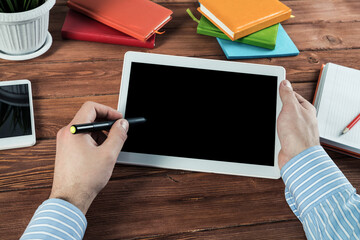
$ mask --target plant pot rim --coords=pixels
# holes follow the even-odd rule
[[[5,23],[21,22],[26,21],[37,18],[45,14],[50,11],[50,10],[55,4],[56,0],[46,0],[46,2],[40,6],[34,9],[28,11],[11,13],[0,13],[0,24]]]

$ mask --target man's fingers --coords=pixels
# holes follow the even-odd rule
[[[314,106],[298,93],[294,92],[289,81],[285,80],[281,82],[279,90],[281,100],[284,106],[286,105],[302,107],[307,110],[312,112],[316,114],[316,110]]]
[[[310,111],[315,111],[315,110],[314,106],[303,97],[299,94],[295,92],[295,96],[299,103],[306,109]]]
[[[107,138],[107,135],[101,131],[95,131],[97,132],[93,132],[92,131],[91,136],[97,144],[97,145],[101,145]]]
[[[88,101],[90,102],[88,102],[84,103],[71,122],[71,124],[77,124],[94,122],[97,119],[103,119],[114,120],[122,118],[122,114],[114,109],[110,107],[97,103]]]
[[[128,122],[124,119],[121,119],[115,122],[110,130],[107,138],[100,147],[105,149],[104,153],[105,152],[109,153],[111,157],[116,159],[120,152],[126,139],[127,139],[127,133],[129,126]]]
[[[298,102],[296,98],[290,82],[287,80],[283,80],[280,85],[279,92],[281,100],[283,104],[284,105],[295,104]]]

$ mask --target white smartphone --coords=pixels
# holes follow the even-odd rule
[[[0,82],[0,150],[24,147],[32,146],[36,143],[36,139],[34,118],[32,97],[31,82],[28,80],[15,80],[11,81],[4,81]]]

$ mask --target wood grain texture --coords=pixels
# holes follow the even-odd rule
[[[0,80],[31,79],[33,90],[37,140],[35,147],[0,151],[0,239],[18,239],[38,205],[49,196],[52,182],[56,145],[56,134],[59,129],[68,124],[76,112],[85,101],[95,101],[116,108],[122,73],[123,56],[126,51],[138,51],[205,58],[227,60],[216,40],[211,37],[196,34],[196,23],[184,12],[189,7],[196,16],[201,17],[196,10],[198,3],[193,0],[157,0],[153,1],[173,10],[173,19],[165,27],[166,34],[157,36],[155,50],[116,45],[68,40],[62,40],[60,31],[68,10],[65,0],[58,0],[51,12],[49,29],[54,39],[51,49],[41,57],[28,61],[15,62],[0,60]],[[306,239],[302,227],[284,200],[284,185],[281,180],[273,180],[191,172],[187,171],[116,165],[109,183],[96,199],[87,214],[88,226],[85,239]],[[284,66],[294,89],[308,100],[312,101],[321,64],[331,62],[355,68],[360,67],[360,22],[359,18],[360,0],[344,0],[318,1],[304,0],[294,1],[281,1],[292,8],[295,17],[281,23],[300,51],[299,56],[294,57],[241,60],[236,61]],[[338,153],[327,151],[355,188],[360,188],[360,160]]]
[[[280,235],[286,239],[299,239],[303,234],[301,226],[286,204],[283,194],[284,187],[281,180],[274,180],[192,172],[150,168],[146,168],[117,165],[111,180],[94,202],[87,215],[88,223],[88,228],[85,239],[131,239],[135,238],[146,239],[190,239],[212,237],[218,239],[245,236],[253,238],[260,237],[269,232],[268,239],[277,239]],[[15,176],[8,176],[16,184],[21,185],[19,189],[0,193],[0,205],[7,207],[0,208],[0,215],[5,216],[12,225],[6,231],[13,240],[19,233],[19,229],[25,228],[33,212],[39,203],[48,197],[52,176],[50,172],[39,173],[38,162],[33,163],[34,169],[26,175],[19,172],[17,176],[24,176],[26,181],[16,182]],[[360,168],[358,164],[358,159],[346,158],[340,154],[332,154],[333,159],[355,187],[360,187]],[[37,146],[37,151],[32,150],[31,155],[38,156],[43,169],[52,169],[54,155],[41,157],[42,149],[46,149],[45,144],[51,148],[55,141],[43,140]],[[13,158],[7,157],[10,161],[18,156],[23,158],[22,154],[13,154]],[[2,188],[8,179],[1,178]],[[289,225],[295,231],[285,231]],[[22,206],[22,211],[17,210],[18,205]],[[38,188],[31,188],[35,182]]]
[[[166,34],[157,36],[155,49],[151,50],[133,47],[89,42],[85,44],[81,41],[66,40],[62,40],[60,30],[68,10],[65,5],[55,6],[51,12],[50,25],[50,31],[54,39],[53,45],[49,51],[42,56],[31,61],[33,63],[45,63],[56,61],[62,62],[67,61],[75,62],[76,61],[121,60],[126,51],[138,51],[177,55],[201,57],[207,57],[216,56],[217,58],[225,60],[224,55],[216,40],[211,37],[196,34],[196,23],[186,14],[186,9],[190,7],[196,16],[200,17],[200,14],[196,12],[197,3],[167,3],[163,5],[174,11],[173,18],[165,27]],[[349,49],[359,48],[359,42],[356,40],[360,30],[355,9],[359,9],[359,2],[351,1],[317,2],[316,6],[310,1],[290,1],[289,4],[294,4],[294,11],[299,10],[299,15],[282,23],[285,29],[300,50],[314,51],[319,50]],[[326,5],[328,10],[341,8],[343,12],[350,11],[355,13],[341,15],[337,12],[333,15],[320,10]],[[16,62],[1,60],[0,65],[11,65],[16,64]],[[304,12],[315,17],[315,22],[305,23],[311,19],[308,15],[302,15]],[[339,20],[339,16],[346,16],[345,20]],[[76,54],[73,54],[73,49],[77,49]],[[333,19],[335,15],[337,20]]]
[[[0,64],[0,79],[21,79],[26,78],[32,81],[34,99],[69,98],[79,96],[118,95],[120,88],[123,60],[98,60],[96,61],[89,61],[66,63],[29,64],[25,62],[17,63],[18,69]],[[285,66],[287,77],[296,87],[297,83],[308,83],[312,86],[317,81],[321,66],[323,64],[330,62],[355,68],[360,65],[360,60],[358,57],[360,54],[360,49],[349,49],[345,50],[323,51],[302,51],[299,56],[294,57],[282,58],[250,59],[243,62]],[[315,92],[310,92],[309,96],[305,96],[309,101]],[[215,56],[210,56],[211,59],[219,59]],[[116,103],[111,106],[117,107]],[[23,71],[18,71],[19,67]],[[70,86],[65,88],[62,86]],[[302,87],[299,87],[300,92]]]
[[[33,63],[53,61],[62,62],[72,58],[72,61],[79,61],[116,60],[121,59],[126,51],[137,51],[186,56],[201,57],[216,56],[217,58],[225,60],[224,55],[216,40],[212,37],[196,34],[196,23],[189,19],[183,22],[190,22],[191,27],[182,28],[180,21],[178,26],[173,25],[177,23],[170,22],[165,30],[166,34],[157,36],[156,41],[156,46],[153,50],[143,49],[141,48],[90,42],[85,45],[83,41],[68,40],[64,40],[56,36],[60,33],[51,31],[54,38],[54,42],[52,48],[44,55],[32,61]],[[325,23],[284,25],[284,28],[297,46],[299,50],[306,51],[349,49],[360,48],[360,43],[356,40],[359,33],[360,22],[347,23]],[[16,63],[7,61],[1,61],[1,64],[11,65]],[[77,54],[73,55],[72,50],[77,48]],[[304,39],[304,35],[309,36]],[[184,8],[184,15],[186,13]]]
[[[241,226],[231,226],[226,228],[218,229],[198,229],[191,232],[181,233],[172,235],[147,237],[145,238],[138,238],[140,239],[165,240],[185,239],[183,240],[198,239],[214,240],[217,239],[235,239],[239,240],[256,239],[260,240],[275,239],[305,239],[303,228],[297,223],[297,219],[293,221],[279,222],[266,223],[262,224],[258,224],[245,227]]]
[[[173,170],[165,174],[157,174],[143,177],[127,178],[111,181],[99,195],[88,212],[87,218],[89,222],[88,230],[86,235],[88,239],[124,239],[137,237],[170,234],[196,229],[222,228],[232,225],[250,225],[260,223],[276,221],[276,219],[287,220],[295,218],[286,204],[283,195],[283,183],[279,179],[275,185],[273,180],[244,178],[223,175],[199,173],[188,173],[176,174]],[[10,216],[9,212],[23,202],[27,201],[38,204],[48,196],[50,187],[9,192],[5,195],[0,193],[0,202],[2,206],[6,205],[9,207],[0,209],[1,216],[7,216],[8,220],[24,228],[27,223],[22,223],[22,216],[26,215],[28,220],[37,204],[30,204],[24,207],[33,209],[25,212],[15,211]],[[5,202],[10,198],[16,198],[15,202],[10,205]]]

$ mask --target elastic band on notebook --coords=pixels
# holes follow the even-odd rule
[[[189,8],[186,10],[186,11],[193,20],[199,24],[200,22],[200,20],[199,20],[194,16]]]
[[[160,34],[160,35],[165,33],[165,31],[159,32],[160,31],[155,31],[156,34]]]

